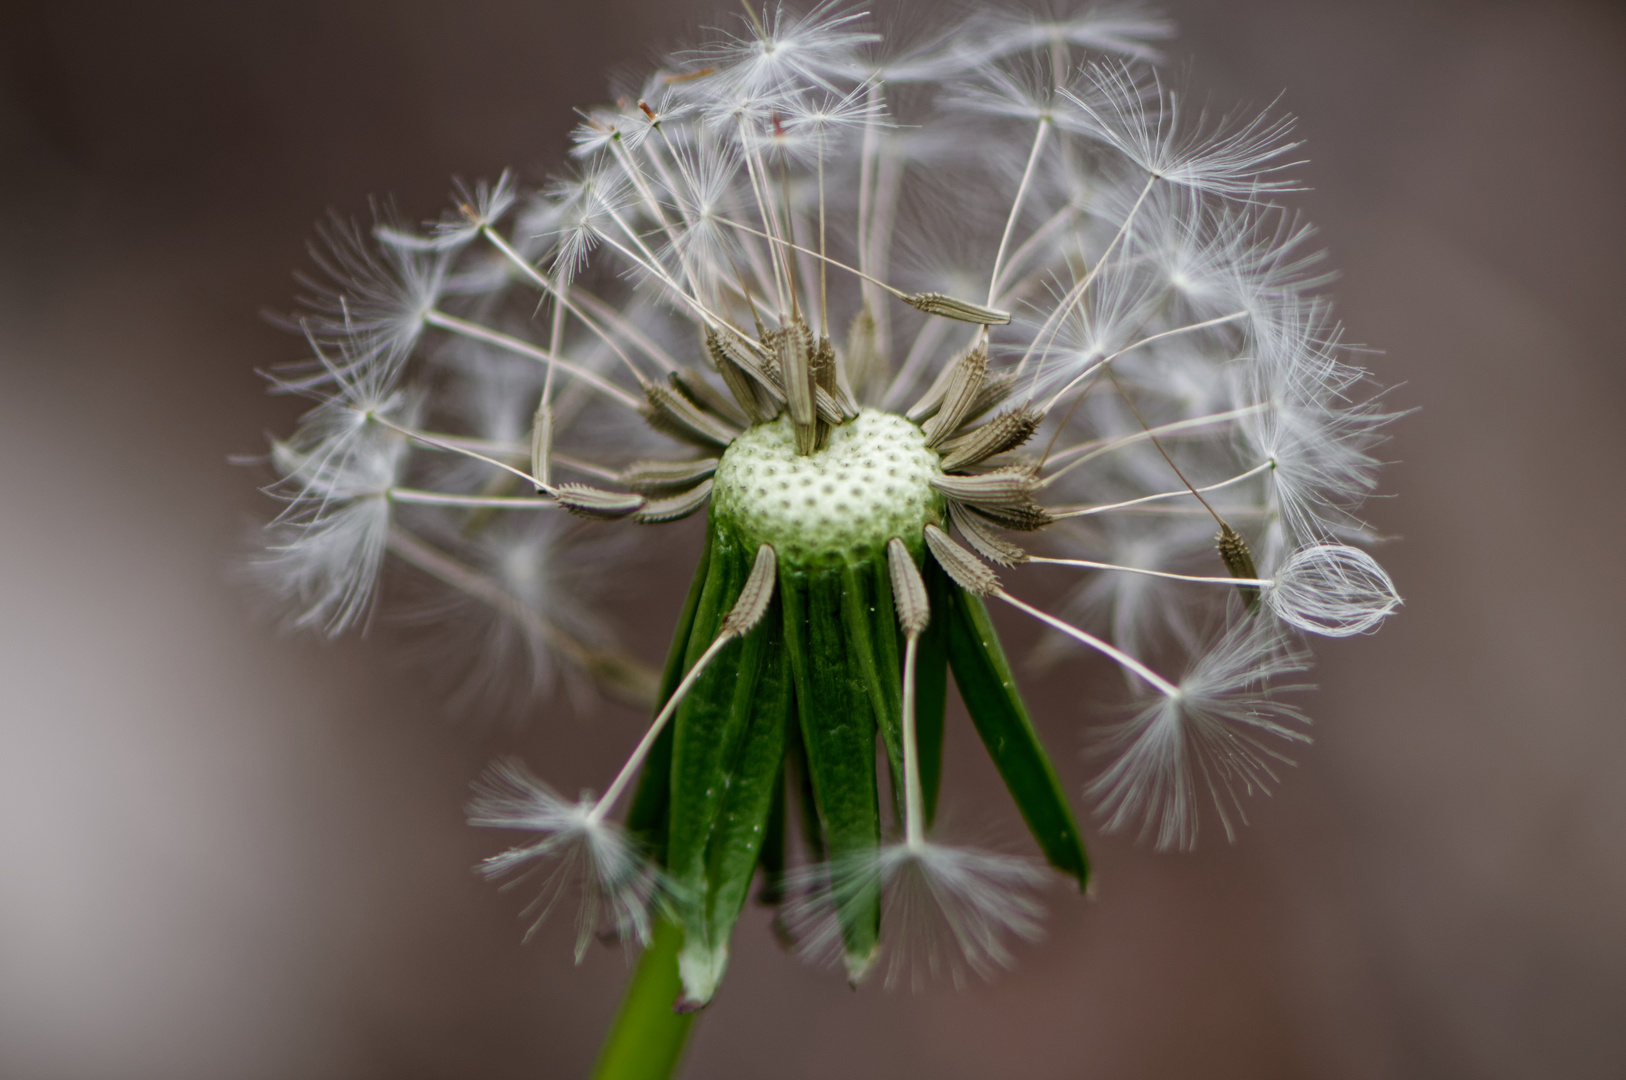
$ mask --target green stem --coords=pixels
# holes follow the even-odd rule
[[[638,963],[592,1076],[594,1080],[667,1080],[675,1074],[695,1014],[675,1014],[672,1006],[681,989],[677,960],[684,939],[682,930],[664,918],[657,921],[652,940]]]

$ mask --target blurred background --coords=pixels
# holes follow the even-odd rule
[[[560,160],[575,105],[603,97],[606,74],[704,22],[717,6],[638,0],[316,0],[131,3],[0,2],[0,1076],[10,1079],[571,1077],[586,1073],[628,970],[613,947],[571,967],[568,918],[521,945],[520,897],[487,887],[469,869],[501,841],[462,825],[466,784],[496,752],[518,750],[565,790],[604,782],[643,721],[608,703],[585,717],[551,706],[522,729],[448,720],[389,628],[334,643],[276,635],[229,572],[270,505],[229,455],[258,453],[299,407],[266,396],[255,370],[302,353],[259,312],[289,305],[311,225],[330,208],[365,216],[368,195],[393,195],[409,220],[439,213],[453,174],[478,179],[513,164],[535,178]],[[1093,904],[1053,888],[1048,939],[991,986],[858,992],[781,954],[755,912],[741,925],[731,977],[698,1028],[686,1074],[693,1078],[1616,1077],[1626,1074],[1626,559],[1626,376],[1620,328],[1626,267],[1626,17],[1606,2],[1183,0],[1170,66],[1222,104],[1282,102],[1308,141],[1303,207],[1332,251],[1344,319],[1401,408],[1372,522],[1397,540],[1381,553],[1408,603],[1378,636],[1320,646],[1315,741],[1234,846],[1214,835],[1196,856],[1161,856],[1089,828],[1101,895]],[[1081,703],[1065,681],[1032,675],[1032,701],[1070,784],[1083,782]],[[949,751],[957,820],[1014,819],[962,720]],[[637,585],[643,612],[676,612],[694,535]],[[654,658],[665,616],[647,615],[640,648]]]

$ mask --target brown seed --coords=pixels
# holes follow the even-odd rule
[[[1215,539],[1219,554],[1233,578],[1254,579],[1258,577],[1249,547],[1244,538],[1223,521],[1220,530]],[[1258,586],[1246,585],[1239,587],[1249,609],[1257,607],[1260,592]]]
[[[724,620],[718,637],[736,637],[747,633],[761,620],[771,602],[777,577],[777,564],[776,553],[771,545],[762,544],[758,550],[752,570],[733,607]]]
[[[956,299],[940,293],[929,292],[908,295],[903,298],[910,305],[928,314],[981,325],[1006,324],[1011,323],[1011,316],[1009,312]]]
[[[1028,555],[1022,548],[1003,539],[996,534],[988,522],[962,504],[949,499],[948,506],[951,521],[976,551],[991,562],[1007,567],[1027,561]]]
[[[708,503],[714,482],[708,478],[690,490],[661,499],[652,499],[632,516],[640,523],[655,524],[678,520],[689,516],[701,509]]]
[[[943,368],[933,382],[917,401],[906,410],[905,417],[918,423],[934,415],[941,405],[950,383],[954,379],[961,357]]]
[[[599,520],[614,520],[626,517],[640,510],[647,501],[643,496],[632,493],[614,492],[574,483],[558,485],[555,494],[557,503],[576,515]]]
[[[1005,371],[986,379],[978,396],[962,422],[970,422],[1004,403],[1010,396],[1016,384],[1016,374],[1012,371]]]
[[[942,466],[945,473],[976,465],[1020,446],[1030,438],[1042,421],[1042,415],[1024,406],[996,416],[986,423],[946,445]]]
[[[725,394],[718,390],[696,371],[679,368],[669,374],[669,381],[674,388],[694,405],[740,428],[749,427],[749,422],[742,409]]]
[[[1039,483],[1038,470],[1026,465],[1012,465],[985,473],[972,475],[945,475],[932,478],[932,486],[948,497],[979,507],[1019,507],[1031,504]]]
[[[999,581],[995,572],[955,542],[936,525],[927,524],[924,533],[928,548],[935,559],[952,580],[967,591],[979,596],[988,596],[1000,589]]]
[[[784,392],[778,376],[776,362],[772,359],[776,346],[777,334],[761,332],[761,344],[753,344],[730,329],[715,330],[717,349],[750,377],[757,388],[768,395],[774,402],[773,412],[778,412],[778,406],[784,402]]]
[[[978,505],[970,507],[974,512],[1002,527],[1018,531],[1036,531],[1052,524],[1055,520],[1044,507],[1031,503],[1024,506],[994,506]]]
[[[900,627],[907,636],[917,636],[925,630],[930,618],[930,607],[924,582],[905,544],[900,538],[894,537],[888,541],[887,552],[893,598]]]
[[[766,418],[760,406],[758,392],[751,377],[723,346],[720,335],[713,329],[708,327],[705,334],[706,347],[712,363],[750,423],[755,424]]]
[[[644,461],[636,462],[621,473],[620,479],[623,484],[643,494],[650,495],[678,490],[687,490],[714,473],[718,462],[717,458],[709,457],[692,461],[667,462],[663,461]]]
[[[819,442],[815,393],[818,388],[813,379],[811,332],[804,320],[797,318],[783,327],[773,338],[789,412],[795,431],[798,454],[806,456],[814,452]]]
[[[937,412],[923,427],[928,445],[934,447],[960,427],[978,397],[987,373],[988,359],[986,350],[979,345],[960,359],[954,366],[952,375],[944,390],[942,401]]]
[[[719,451],[726,448],[739,433],[739,428],[698,408],[686,398],[668,387],[652,382],[646,382],[643,387],[648,403],[641,411],[651,426],[664,434],[707,450]]]

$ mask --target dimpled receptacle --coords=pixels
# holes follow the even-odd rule
[[[878,555],[892,536],[902,537],[912,550],[919,547],[925,523],[942,523],[945,506],[930,481],[941,474],[939,455],[929,448],[920,429],[903,417],[865,408],[857,418],[833,430],[825,448],[809,456],[798,456],[793,428],[786,416],[758,426],[738,437],[723,455],[716,471],[712,499],[713,519],[736,530],[747,545],[772,544],[783,562],[793,565],[866,560]]]

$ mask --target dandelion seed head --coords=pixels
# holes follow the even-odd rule
[[[1003,602],[1042,623],[1051,659],[1088,652],[1117,667],[1140,704],[1128,719],[1092,729],[1100,769],[1085,791],[1104,824],[1167,848],[1191,847],[1208,803],[1229,836],[1304,736],[1305,716],[1279,696],[1308,664],[1301,637],[1370,633],[1400,605],[1359,514],[1376,481],[1376,448],[1395,413],[1374,396],[1335,315],[1313,229],[1290,208],[1295,126],[1278,108],[1236,112],[1169,85],[1154,67],[1169,22],[1133,4],[929,13],[918,33],[885,38],[861,10],[828,3],[751,5],[700,44],[612,86],[611,104],[580,104],[567,171],[551,180],[459,183],[441,216],[414,230],[382,211],[370,229],[335,220],[323,230],[302,311],[288,318],[310,355],[273,373],[274,387],[316,404],[268,456],[280,509],[257,567],[296,624],[335,633],[370,621],[386,566],[396,566],[416,620],[456,640],[434,662],[456,672],[454,698],[517,714],[561,687],[583,709],[596,689],[652,709],[655,719],[601,799],[566,800],[511,760],[493,767],[470,804],[473,823],[531,833],[484,869],[540,879],[537,921],[569,890],[582,895],[579,947],[600,927],[644,939],[658,894],[693,940],[681,951],[692,1005],[708,998],[728,959],[728,934],[758,860],[797,897],[788,914],[808,952],[839,953],[855,979],[881,956],[892,974],[989,974],[1038,929],[1029,864],[927,840],[911,709],[961,645],[987,660],[990,697],[1016,694],[982,609]],[[707,551],[666,677],[622,645],[602,598],[640,552],[698,541]],[[882,793],[868,746],[853,755],[860,794],[831,802],[828,754],[762,740],[849,730],[854,719],[882,731],[907,811],[902,844],[880,844]],[[807,844],[829,862],[781,877],[762,838],[789,756],[808,772]],[[810,710],[742,729],[740,745],[702,750],[693,724],[753,677],[756,707]],[[1088,862],[1072,825],[1034,831],[1047,860],[1083,881]],[[610,815],[664,800],[665,846],[646,849]],[[639,779],[693,768],[710,779],[631,795]],[[1032,563],[1073,576],[1031,604]],[[913,598],[896,633],[884,600],[896,582]],[[822,617],[817,665],[795,651]],[[1045,812],[1071,823],[1065,792],[1049,791]],[[1011,785],[1031,822],[1036,788]],[[928,636],[950,624],[954,650]]]

